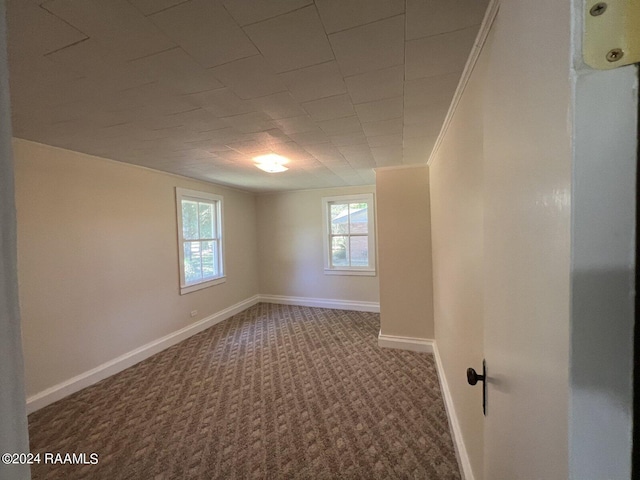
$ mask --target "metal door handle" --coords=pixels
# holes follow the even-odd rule
[[[487,396],[486,381],[487,376],[486,369],[486,363],[483,359],[483,367],[482,374],[477,373],[474,368],[468,368],[466,373],[468,383],[473,386],[477,384],[479,381],[483,382],[483,414],[486,415],[486,394]]]
[[[480,381],[484,382],[485,378],[485,376],[484,375],[480,375],[472,368],[468,368],[467,371],[467,380],[470,385],[476,385],[478,381]]]

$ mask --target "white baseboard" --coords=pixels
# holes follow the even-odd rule
[[[385,335],[380,332],[378,338],[378,344],[380,347],[400,349],[420,352],[433,353],[434,340],[425,338],[405,337],[401,336]]]
[[[380,312],[380,306],[378,302],[348,301],[344,300],[306,297],[299,297],[262,294],[259,296],[261,302],[270,303],[303,306],[336,309],[350,310],[372,312]]]
[[[67,396],[102,380],[142,361],[157,353],[190,337],[260,302],[260,295],[255,295],[247,299],[174,332],[131,351],[81,374],[67,380],[27,398],[27,413],[31,413]]]
[[[433,351],[439,379],[449,421],[449,423],[458,462],[461,467],[463,480],[474,480],[474,477],[467,451],[464,442],[450,391],[448,385],[437,346],[434,340],[433,345]]]

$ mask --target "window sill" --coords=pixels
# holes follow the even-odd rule
[[[343,269],[345,270],[339,269],[325,269],[324,272],[325,275],[333,275],[356,276],[376,276],[376,270],[351,270]]]
[[[181,286],[180,291],[180,295],[184,295],[196,291],[216,285],[226,282],[226,276],[222,276],[212,280],[201,283],[191,285],[187,286]]]

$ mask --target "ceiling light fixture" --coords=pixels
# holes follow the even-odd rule
[[[271,173],[279,173],[288,170],[288,167],[283,165],[289,162],[289,160],[282,156],[275,154],[268,154],[266,155],[262,155],[254,158],[257,167],[266,172]]]

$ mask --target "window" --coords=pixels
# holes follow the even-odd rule
[[[180,284],[181,294],[187,293],[221,283],[225,281],[224,272],[223,242],[222,233],[222,196],[184,189],[176,188],[180,270]]]
[[[325,273],[340,275],[375,275],[375,260],[376,256],[374,218],[374,203],[373,194],[362,194],[323,198],[324,241]]]

